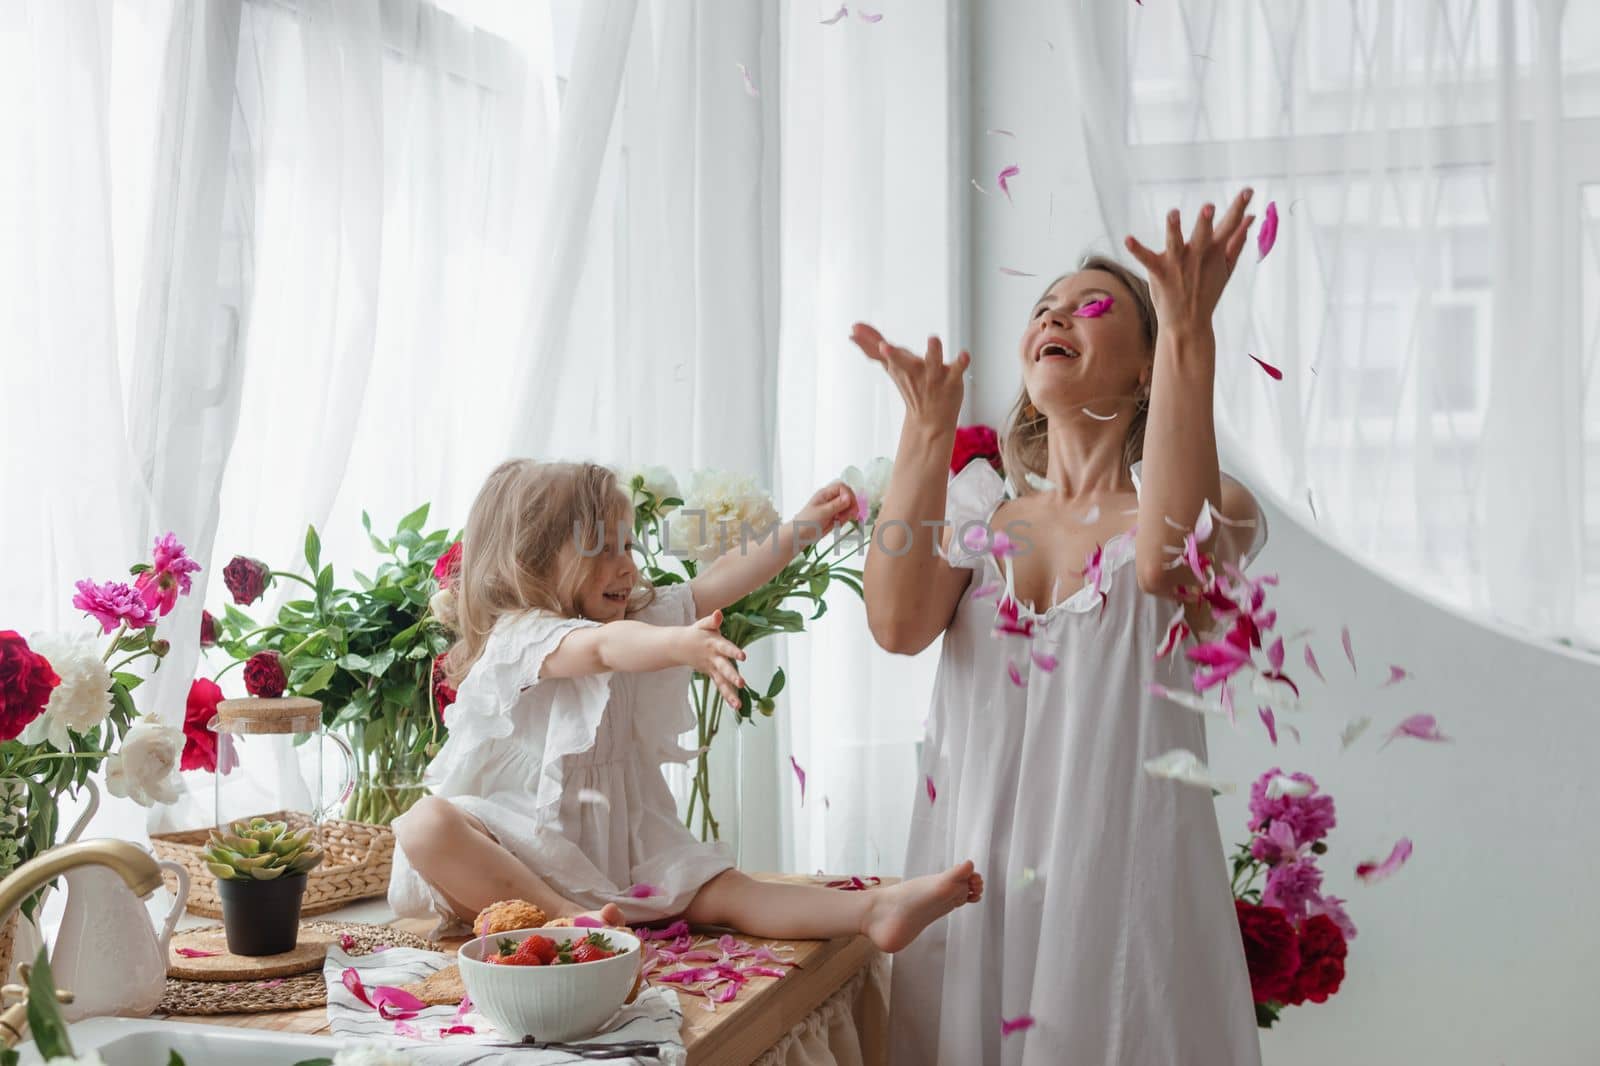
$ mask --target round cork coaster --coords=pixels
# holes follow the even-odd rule
[[[168,975],[178,979],[204,981],[251,981],[293,976],[321,969],[329,946],[337,942],[337,935],[301,928],[295,949],[288,952],[266,956],[239,956],[228,952],[224,930],[218,927],[185,931],[175,935],[170,942]]]

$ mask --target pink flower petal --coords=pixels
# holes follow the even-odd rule
[[[597,918],[591,915],[578,915],[573,918],[573,927],[590,928],[604,928],[604,923]],[[635,897],[638,898],[647,898],[645,897]]]
[[[1393,739],[1408,738],[1432,742],[1447,742],[1453,739],[1440,732],[1435,716],[1431,714],[1417,714],[1406,718],[1390,733],[1381,747],[1386,747]]]
[[[737,996],[739,989],[738,983],[734,982],[729,982],[712,995],[711,999],[720,1004],[724,1004],[732,1002]]]
[[[833,25],[837,23],[848,15],[848,10],[847,6],[842,5],[833,16],[819,21],[821,25]]]
[[[1381,687],[1387,687],[1406,679],[1410,676],[1409,672],[1405,669],[1399,666],[1391,664],[1389,668],[1390,670],[1390,677]]]
[[[369,1007],[374,1006],[366,992],[357,970],[352,967],[348,967],[341,972],[341,981],[349,992],[360,1002]]]
[[[462,1023],[456,1023],[445,1027],[441,1027],[439,1031],[439,1036],[442,1037],[454,1035],[475,1035],[477,1031],[474,1026]]]
[[[660,889],[652,885],[645,883],[638,883],[630,887],[628,894],[631,898],[638,899],[644,899],[663,894]]]
[[[1008,183],[1010,179],[1020,174],[1020,168],[1013,163],[1003,168],[997,175],[997,185],[1010,201],[1011,197]]]
[[[794,774],[797,779],[799,787],[801,805],[803,806],[805,798],[806,772],[797,761],[792,754],[790,760]]]
[[[636,929],[635,934],[642,940],[648,941],[657,940],[673,940],[681,936],[687,936],[690,931],[687,921],[680,920],[660,930],[642,929]]]
[[[1412,853],[1413,847],[1412,842],[1407,838],[1401,838],[1394,846],[1389,855],[1383,862],[1377,863],[1369,861],[1359,864],[1356,869],[1356,878],[1368,884],[1374,884],[1390,876],[1401,868],[1408,860]]]
[[[1258,262],[1266,257],[1275,244],[1278,231],[1279,220],[1275,201],[1269,203],[1266,209],[1258,235]]]
[[[462,1024],[466,1016],[473,1011],[474,1007],[470,995],[464,995],[456,1010],[451,1020],[451,1025],[458,1025]]]
[[[974,588],[971,593],[972,598],[977,599],[983,599],[995,594],[1001,587],[998,582],[989,582],[980,585]]]
[[[1012,684],[1018,687],[1025,687],[1025,682],[1016,664],[1008,660],[1007,665],[1007,674]]]
[[[862,10],[858,9],[858,17],[863,21],[872,24],[874,24],[882,20],[883,16],[881,13],[869,13]]]
[[[746,93],[751,97],[755,97],[759,96],[759,92],[756,86],[749,70],[743,63],[736,64],[741,75]]]
[[[1247,353],[1251,359],[1257,363],[1263,370],[1270,377],[1274,380],[1282,380],[1284,375],[1281,370],[1257,357],[1252,353]]]
[[[391,986],[376,986],[369,990],[365,988],[356,969],[351,967],[341,972],[341,982],[364,1005],[375,1008],[383,1019],[387,1021],[413,1017],[428,1006],[415,996],[401,989]]]
[[[1058,664],[1058,658],[1048,653],[1033,651],[1031,654],[1034,664],[1043,672],[1053,672]]]
[[[1356,661],[1354,656],[1350,632],[1347,625],[1341,628],[1341,642],[1345,653],[1353,672],[1357,671]]]
[[[1025,277],[1029,278],[1036,277],[1037,274],[1016,269],[1011,267],[1001,266],[998,271],[1003,275],[1013,277]]]
[[[357,945],[357,941],[351,934],[345,933],[341,933],[339,939],[341,949],[347,953],[354,949]]]
[[[1156,653],[1155,658],[1159,660],[1169,655],[1190,634],[1190,628],[1186,620],[1184,609],[1180,608],[1169,625],[1164,638]]]
[[[1003,1038],[1016,1032],[1029,1030],[1035,1026],[1035,1019],[1030,1015],[1025,1014],[1009,1019],[1002,1019],[1001,1026],[1001,1034]]]
[[[926,775],[925,780],[926,791],[931,805],[936,800],[936,790],[932,775]]]
[[[1321,682],[1326,683],[1326,680],[1321,671],[1311,646],[1307,644],[1304,649],[1304,657],[1306,665]]]
[[[1072,316],[1084,318],[1097,318],[1102,316],[1110,310],[1114,303],[1113,297],[1106,296],[1085,304],[1073,311]]]
[[[415,1026],[404,1020],[396,1020],[394,1027],[395,1035],[403,1037],[418,1040],[422,1040],[422,1034]]]
[[[180,956],[186,958],[197,958],[214,957],[222,954],[221,952],[183,947],[175,948],[175,953]]]
[[[1258,710],[1258,714],[1266,728],[1271,742],[1276,747],[1278,743],[1275,715],[1271,707],[1261,706]]]

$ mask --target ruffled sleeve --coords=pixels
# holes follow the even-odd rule
[[[560,806],[562,758],[592,749],[610,697],[611,672],[572,678],[539,678],[543,662],[573,630],[599,625],[592,620],[567,618],[543,611],[531,611],[502,619],[459,688],[457,698],[448,711],[450,736],[428,769],[427,783],[436,795],[486,795],[505,790],[537,790],[536,802],[540,813]]]
[[[989,555],[983,547],[973,550],[963,541],[972,529],[987,529],[992,514],[1006,496],[1005,482],[987,461],[973,461],[950,480],[947,487],[946,519],[951,529],[947,558],[952,567],[980,569]]]
[[[647,673],[631,675],[628,682],[633,691],[632,714],[636,736],[649,761],[653,763],[685,761],[696,754],[681,748],[679,737],[695,728],[696,723],[690,700],[691,669],[684,667],[672,667]],[[687,582],[656,587],[654,600],[631,618],[654,625],[673,626],[689,625],[696,620],[693,592]]]

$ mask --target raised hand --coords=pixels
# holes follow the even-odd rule
[[[1255,216],[1244,213],[1254,191],[1247,187],[1239,193],[1222,219],[1213,227],[1214,205],[1205,203],[1187,243],[1183,238],[1178,209],[1171,210],[1167,217],[1167,242],[1164,252],[1154,252],[1129,235],[1125,240],[1126,247],[1147,271],[1160,326],[1163,330],[1205,325],[1208,329],[1211,317],[1236,264]]]
[[[889,344],[876,329],[866,323],[855,323],[850,337],[868,358],[883,366],[905,401],[908,421],[916,421],[932,429],[954,431],[959,418],[964,389],[963,375],[970,362],[970,354],[963,350],[954,362],[945,363],[942,343],[937,336],[930,336],[925,356],[919,357],[906,349]]]
[[[745,685],[733,662],[745,660],[747,653],[721,635],[722,611],[716,610],[692,624],[679,628],[680,644],[679,661],[710,678],[717,687],[726,703],[736,711],[739,707],[738,693]]]
[[[804,525],[810,533],[825,534],[842,525],[856,515],[858,506],[855,494],[843,481],[835,480],[817,491],[795,516],[794,520],[797,525]]]

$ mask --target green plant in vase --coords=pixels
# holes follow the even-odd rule
[[[715,472],[697,474],[687,495],[681,493],[675,477],[662,467],[652,467],[622,475],[634,502],[634,539],[644,559],[643,572],[656,587],[691,579],[719,556],[731,550],[771,550],[769,535],[780,517],[771,501],[749,478]],[[866,549],[893,463],[880,457],[862,470],[850,466],[841,477],[857,497],[859,512],[848,528],[826,539],[803,538],[801,550],[770,580],[724,609],[720,634],[742,649],[776,634],[802,632],[827,611],[826,593],[835,582],[862,596],[862,570],[852,562]],[[708,752],[721,727],[727,705],[709,677],[695,673],[689,694],[695,711],[697,753],[685,820],[704,840],[719,839],[721,829],[712,808]],[[770,718],[787,679],[780,667],[761,692],[748,687],[740,692],[736,721],[751,722],[757,713]],[[789,604],[805,606],[809,616]]]
[[[344,813],[351,820],[386,826],[426,792],[420,782],[425,765],[445,739],[444,709],[455,696],[441,681],[437,659],[449,648],[450,638],[430,607],[430,600],[449,577],[460,552],[448,530],[423,531],[430,507],[423,505],[402,519],[394,536],[384,540],[373,534],[369,515],[362,521],[379,562],[371,575],[355,571],[356,588],[336,586],[333,567],[321,559],[321,540],[314,527],[307,530],[304,553],[308,576],[270,569],[266,564],[240,555],[223,572],[235,603],[209,622],[216,646],[236,660],[221,672],[245,663],[246,688],[252,695],[274,697],[287,693],[319,699],[324,705],[324,725],[349,737],[357,762],[357,781]],[[278,579],[305,585],[306,595],[283,604],[275,620],[259,625],[238,608],[255,604]]]

